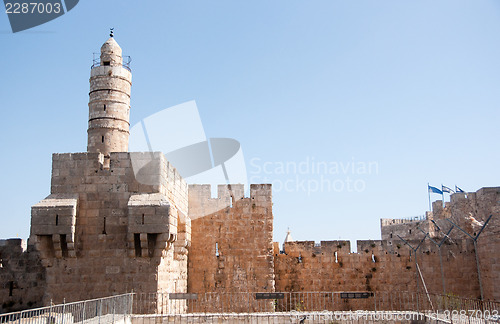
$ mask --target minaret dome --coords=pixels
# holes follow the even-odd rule
[[[114,37],[110,37],[101,47],[101,53],[100,64],[102,65],[121,66],[123,61],[122,54],[122,49],[115,40]]]

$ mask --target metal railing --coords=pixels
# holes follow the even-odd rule
[[[330,319],[361,319],[372,318],[376,320],[383,314],[399,319],[400,314],[424,316],[436,323],[461,324],[500,324],[500,303],[445,295],[408,292],[392,292],[306,292],[260,293],[243,292],[237,293],[202,293],[192,294],[170,293],[132,293],[97,299],[51,306],[19,312],[0,315],[0,323],[25,324],[71,324],[75,323],[90,324],[126,323],[151,324],[162,322],[190,323],[197,322],[225,322],[254,321],[266,323],[291,323],[323,323],[318,318],[328,319],[325,323],[331,323]]]
[[[130,316],[133,297],[133,294],[128,294],[118,295],[110,297],[67,303],[17,312],[4,314],[0,314],[0,323],[25,324],[47,324],[96,323],[102,324],[113,323],[124,321],[126,317]]]
[[[135,314],[173,314],[196,313],[245,313],[268,312],[289,312],[293,311],[302,312],[335,311],[356,311],[360,310],[373,311],[410,311],[425,312],[464,311],[471,315],[473,311],[492,314],[498,314],[500,310],[500,303],[492,301],[483,301],[476,299],[465,298],[449,295],[432,294],[409,292],[399,292],[387,291],[385,292],[359,292],[355,293],[337,292],[288,292],[271,294],[269,298],[259,298],[259,293],[242,292],[238,293],[209,293],[187,294],[154,293],[150,294],[139,293],[134,295],[132,311]]]
[[[130,71],[131,71],[131,66],[130,68],[131,62],[131,56],[122,56],[122,66],[126,69]],[[92,68],[96,67],[101,66],[100,57],[101,54],[99,53],[93,53],[93,63],[91,67]]]

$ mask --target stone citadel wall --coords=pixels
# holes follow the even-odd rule
[[[168,185],[166,179],[177,179],[174,171],[160,156],[152,164],[161,166],[162,171],[139,172],[135,177],[152,182],[159,173],[164,180],[154,184],[144,184],[136,181],[130,167],[134,163],[144,166],[149,164],[146,158],[133,162],[128,153],[112,153],[110,169],[101,169],[95,161],[94,153],[54,155],[53,192],[60,225],[42,223],[44,205],[34,206],[31,243],[25,252],[17,240],[1,241],[0,294],[4,305],[1,312],[47,303],[50,298],[72,300],[108,295],[133,290],[138,292],[173,291],[177,292],[316,291],[415,291],[417,287],[415,254],[396,236],[396,232],[415,248],[425,236],[419,228],[430,233],[416,253],[419,268],[418,291],[423,292],[422,277],[429,292],[443,293],[439,253],[442,257],[445,293],[478,299],[480,291],[473,241],[455,227],[439,249],[429,238],[439,243],[451,227],[448,218],[472,235],[481,229],[470,217],[483,225],[489,215],[493,215],[476,244],[485,299],[500,300],[496,286],[500,282],[499,237],[499,212],[500,188],[483,188],[475,193],[453,195],[450,203],[443,209],[440,201],[435,202],[433,214],[428,214],[428,220],[400,223],[387,220],[382,222],[382,240],[357,241],[357,253],[352,253],[349,241],[287,242],[281,252],[277,243],[272,243],[273,219],[271,185],[251,185],[250,197],[244,197],[242,185],[218,186],[218,198],[212,198],[210,185],[187,185],[176,180]],[[153,220],[156,211],[164,215],[166,206],[161,202],[165,195],[177,211],[177,217],[160,219],[160,224],[147,225],[149,216]],[[167,222],[176,239],[168,244],[167,237],[156,236],[154,248],[150,245],[153,237],[146,232]],[[72,223],[75,196],[61,192],[77,192],[76,223]],[[66,253],[61,248],[61,233],[66,233]],[[52,228],[51,241],[43,231]],[[102,233],[104,215],[106,219],[106,234]],[[69,241],[74,226],[74,242]],[[129,228],[139,232],[131,236]],[[58,196],[64,203],[56,202]]]
[[[42,302],[46,289],[46,281],[45,270],[41,263],[38,252],[34,250],[33,246],[27,246],[25,240],[17,239],[0,240],[0,313],[4,313],[9,312],[42,306]]]
[[[466,193],[458,193],[451,195],[450,202],[446,203],[444,208],[441,200],[435,201],[433,205],[433,213],[427,213],[427,220],[418,221],[401,224],[385,219],[381,220],[381,227],[382,239],[391,242],[400,241],[397,235],[407,240],[422,240],[425,236],[424,232],[429,233],[429,237],[439,244],[451,228],[453,228],[443,246],[443,250],[449,245],[453,246],[457,241],[466,241],[473,246],[473,260],[474,268],[470,276],[475,275],[477,279],[471,279],[468,284],[476,284],[479,295],[480,289],[477,277],[477,273],[473,240],[458,228],[452,225],[451,221],[473,237],[477,235],[490,216],[492,216],[477,239],[477,252],[483,291],[485,299],[500,300],[500,290],[497,286],[500,281],[500,237],[500,187],[492,187],[490,188],[481,188],[476,192]],[[456,253],[452,248],[448,253]],[[428,237],[425,241],[430,241]]]
[[[218,186],[218,198],[211,198],[211,185],[189,185],[189,216],[192,221],[192,244],[189,250],[188,281],[188,291],[193,292],[233,292],[274,291],[273,250],[272,240],[273,230],[272,198],[271,185],[265,184],[254,185],[250,186],[250,196],[245,198],[243,185],[224,185]]]
[[[54,302],[71,301],[105,296],[133,291],[148,292],[166,291],[185,292],[187,283],[187,248],[190,238],[190,223],[187,217],[187,185],[174,168],[166,161],[162,153],[111,153],[109,168],[103,167],[104,156],[100,153],[78,153],[74,154],[53,154],[51,195],[32,207],[32,223],[30,241],[40,253],[42,266],[46,269],[46,293],[44,304],[50,297]]]
[[[415,255],[402,241],[394,242],[391,246],[389,241],[357,241],[357,253],[351,253],[350,241],[322,241],[319,245],[311,241],[307,242],[288,242],[284,244],[284,253],[275,252],[276,291],[417,291]],[[442,248],[446,289],[448,293],[468,297],[478,298],[479,294],[475,269],[475,259],[472,242],[461,240]],[[417,252],[418,264],[428,290],[435,293],[443,293],[440,269],[439,252],[435,246],[426,242]],[[411,246],[417,246],[420,241],[410,241]],[[419,277],[419,291],[423,292],[421,279]]]

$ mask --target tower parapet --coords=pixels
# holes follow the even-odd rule
[[[93,66],[91,70],[89,100],[88,146],[86,150],[90,153],[103,153],[106,159],[111,152],[124,152],[128,151],[130,104],[130,96],[132,75],[128,68],[123,66],[122,50],[112,36],[102,45],[99,64]]]

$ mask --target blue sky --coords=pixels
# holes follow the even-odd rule
[[[30,206],[49,195],[52,152],[81,152],[86,150],[89,78],[93,52],[98,52],[112,27],[125,55],[131,55],[133,76],[131,124],[165,108],[191,100],[196,100],[207,137],[227,137],[240,140],[250,179],[275,183],[276,188],[288,183],[288,190],[274,190],[275,240],[282,241],[289,226],[295,240],[380,239],[379,219],[423,215],[428,208],[427,183],[452,187],[456,184],[466,190],[475,191],[482,187],[500,185],[498,140],[500,113],[500,1],[364,1],[306,0],[180,1],[83,1],[62,17],[24,32],[11,33],[6,13],[0,14],[1,71],[0,92],[3,125],[0,129],[0,165],[4,172],[0,194],[1,214],[0,238],[29,236]],[[358,166],[343,172],[280,172],[279,165],[312,165],[312,161],[325,165]],[[314,185],[336,184],[336,190],[307,190],[301,184]],[[357,167],[370,164],[378,167],[366,174]],[[358,186],[356,190],[348,190],[349,181]]]

